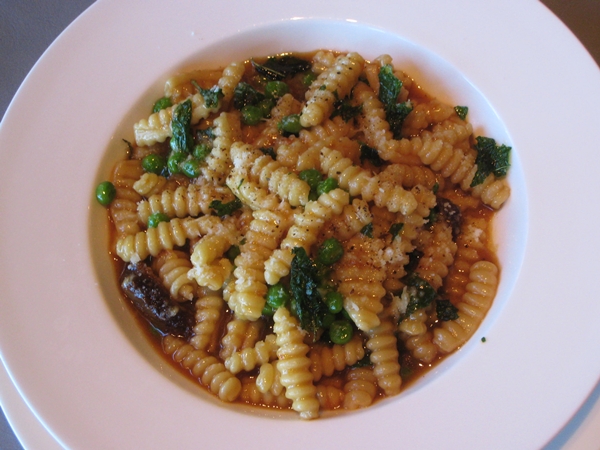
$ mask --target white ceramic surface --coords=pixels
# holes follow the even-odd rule
[[[380,1],[377,6],[334,1],[324,4],[311,0],[296,6],[266,0],[258,7],[239,2],[146,2],[142,5],[103,0],[94,5],[55,42],[29,75],[7,113],[0,129],[0,286],[1,298],[0,341],[3,362],[26,402],[59,442],[71,448],[159,448],[180,445],[273,447],[286,440],[290,448],[321,447],[327,443],[382,446],[399,444],[414,448],[482,446],[486,448],[536,448],[548,441],[581,405],[599,378],[600,363],[593,358],[600,334],[595,322],[600,306],[594,300],[595,251],[600,246],[591,215],[599,182],[589,160],[600,134],[592,119],[600,94],[600,73],[576,40],[538,3],[515,1],[398,2]],[[131,326],[130,316],[118,300],[109,262],[104,255],[106,240],[102,209],[93,203],[91,192],[114,160],[122,155],[121,138],[129,136],[132,121],[144,115],[168,74],[197,63],[212,66],[238,58],[322,47],[360,51],[370,58],[388,52],[398,64],[445,100],[470,105],[469,117],[478,132],[513,146],[512,197],[500,215],[497,228],[504,274],[496,303],[473,340],[423,381],[399,397],[361,412],[309,423],[244,414],[219,405],[168,368]]]

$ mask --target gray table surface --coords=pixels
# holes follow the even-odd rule
[[[65,0],[61,1],[51,0],[0,0],[0,119],[2,118],[18,88],[35,63],[54,39],[94,1],[90,0]],[[600,65],[600,0],[541,0],[549,8],[569,27]],[[4,415],[0,413],[0,450],[11,450],[23,448],[14,434]],[[559,449],[563,442],[559,438],[551,446]],[[593,393],[594,401],[599,401],[600,393]]]

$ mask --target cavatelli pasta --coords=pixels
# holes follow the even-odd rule
[[[397,395],[404,386],[467,342],[486,315],[498,287],[499,267],[490,229],[495,213],[511,195],[506,177],[485,176],[479,167],[481,140],[455,107],[429,95],[385,53],[368,62],[360,54],[322,50],[307,54],[288,54],[233,62],[223,68],[198,70],[174,75],[165,82],[164,96],[154,105],[172,104],[133,124],[134,144],[129,145],[126,159],[116,164],[110,178],[116,193],[107,208],[112,240],[110,251],[129,267],[140,266],[140,290],[121,280],[126,299],[135,299],[172,306],[185,324],[185,333],[149,320],[159,333],[149,333],[162,345],[163,353],[221,400],[296,411],[302,419],[316,419],[321,411],[352,410],[367,407],[380,398]],[[403,119],[392,117],[391,91],[397,102],[413,108]],[[191,117],[174,113],[184,101],[191,103]],[[484,182],[471,187],[475,175]]]
[[[309,369],[311,360],[306,356],[309,349],[307,345],[303,343],[303,334],[296,319],[292,317],[285,307],[280,307],[273,316],[274,324],[273,329],[277,337],[276,342],[279,347],[277,351],[278,360],[276,366],[281,375],[281,383],[285,388],[285,396],[292,401],[292,408],[299,413],[300,417],[304,419],[313,419],[318,417],[320,404],[316,396],[316,388],[313,383],[312,375]]]
[[[137,215],[137,202],[141,201],[141,196],[135,190],[133,186],[141,176],[143,172],[140,160],[125,160],[118,162],[113,171],[112,182],[115,187],[116,192],[114,200],[110,204],[109,209],[110,215],[115,228],[119,235],[133,235],[140,231],[139,221]]]
[[[498,268],[494,263],[487,261],[477,261],[471,268],[469,274],[470,281],[460,303],[457,304],[459,319],[443,322],[433,331],[434,335],[433,342],[442,352],[447,353],[452,351],[464,344],[473,334],[485,316],[496,293],[498,282]]]
[[[201,350],[196,349],[182,340],[167,334],[163,339],[163,346],[165,353],[172,356],[174,361],[179,363],[191,372],[194,377],[198,378],[201,383],[205,385],[223,401],[232,402],[238,397],[241,391],[241,384],[240,380],[230,373],[218,359]]]
[[[303,108],[300,118],[300,122],[303,127],[308,127],[318,125],[332,113],[334,108],[334,104],[337,99],[341,99],[347,96],[358,79],[364,65],[364,59],[357,53],[349,53],[349,54],[338,57],[332,66],[323,71],[312,84],[306,95],[307,102]]]
[[[347,367],[356,363],[365,356],[365,349],[363,345],[362,339],[358,333],[347,343],[342,345],[336,344],[332,346],[317,344],[310,351],[308,355],[311,361],[311,370],[314,381],[318,381],[324,376],[330,376],[336,371],[341,371]]]

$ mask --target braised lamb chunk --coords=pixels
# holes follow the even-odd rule
[[[191,336],[194,319],[192,312],[173,300],[167,290],[162,284],[160,280],[148,266],[142,262],[127,264],[121,276],[121,286],[124,292],[142,316],[161,332],[188,338]]]

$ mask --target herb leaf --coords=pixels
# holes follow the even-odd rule
[[[348,122],[352,119],[358,116],[362,111],[362,105],[352,106],[346,98],[345,100],[337,100],[334,104],[334,110],[329,118],[333,118],[337,116],[341,116],[344,122]]]
[[[458,105],[454,107],[454,109],[457,115],[461,120],[465,120],[468,112],[468,107],[466,106],[458,106]]]
[[[400,222],[392,225],[391,226],[389,232],[392,236],[392,241],[400,234],[404,226],[404,223]]]
[[[252,60],[252,64],[255,70],[261,75],[270,80],[282,80],[289,76],[294,76],[295,74],[307,71],[311,69],[311,64],[310,62],[291,55],[283,55],[268,58],[266,62],[261,65]]]
[[[385,164],[385,160],[381,159],[376,149],[373,148],[365,144],[361,144],[360,149],[360,160],[363,165],[365,160],[370,162],[376,167],[380,167]]]
[[[458,310],[449,300],[445,299],[438,299],[436,302],[436,311],[438,320],[443,321],[449,321],[458,319],[459,315],[458,314]]]
[[[244,106],[249,105],[256,105],[261,101],[265,99],[265,95],[257,90],[249,84],[245,82],[241,82],[234,88],[233,102],[235,109],[241,110]]]
[[[402,103],[398,103],[397,99],[402,87],[402,81],[395,76],[391,65],[385,65],[380,68],[379,75],[380,86],[379,95],[379,100],[383,103],[386,113],[386,119],[390,126],[390,131],[392,132],[394,139],[402,139],[401,129],[403,122],[406,117],[413,109],[411,102],[407,101]]]
[[[219,104],[219,100],[223,97],[223,93],[221,89],[217,86],[213,86],[212,88],[208,89],[204,89],[196,84],[196,87],[204,99],[207,108],[216,108]]]
[[[373,222],[371,222],[367,224],[360,230],[360,233],[367,237],[372,238],[373,238]]]
[[[211,209],[215,210],[216,214],[221,217],[228,215],[230,215],[235,211],[239,209],[243,206],[242,202],[237,197],[230,202],[224,203],[220,200],[214,200],[208,205]]]
[[[290,272],[290,288],[292,295],[292,310],[296,311],[301,325],[303,329],[315,336],[318,329],[323,326],[323,320],[329,311],[318,290],[319,280],[319,273],[316,265],[302,247],[295,247],[292,251],[294,257],[292,260]]]
[[[497,146],[495,139],[481,136],[477,136],[475,148],[478,151],[476,160],[477,170],[475,175],[471,183],[471,187],[479,185],[492,173],[497,177],[502,177],[506,175],[510,165],[509,158],[511,147],[505,145]]]
[[[403,279],[409,290],[409,294],[410,298],[408,304],[405,315],[408,316],[417,310],[429,306],[436,297],[438,292],[427,282],[414,273],[412,273]]]
[[[170,142],[171,149],[175,152],[184,152],[189,153],[193,147],[194,142],[191,127],[192,103],[190,99],[189,99],[175,106],[171,122],[172,136]]]

